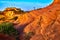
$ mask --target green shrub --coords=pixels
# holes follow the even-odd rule
[[[0,33],[9,34],[7,35],[17,37],[18,35],[18,31],[15,29],[14,28],[12,23],[8,22],[4,22],[0,24]]]

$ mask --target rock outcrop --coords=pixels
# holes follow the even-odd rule
[[[59,30],[60,26],[60,1],[58,0],[54,0],[53,4],[52,4],[49,6],[45,8],[34,10],[29,12],[28,14],[29,14],[34,18],[32,22],[25,26],[24,31],[22,31],[26,34],[30,33],[31,32],[35,34],[31,36],[30,36],[29,40],[60,40],[60,28]],[[24,39],[22,40],[26,40],[28,39]],[[29,35],[25,35],[27,36]],[[26,15],[27,15],[27,14],[26,13]],[[28,19],[28,21],[29,21],[29,20]],[[27,23],[27,22],[26,21],[26,23]],[[24,35],[24,34],[23,33],[23,35]],[[24,38],[25,38],[25,37],[24,36]]]
[[[7,18],[8,16],[8,19],[6,19],[10,22],[14,23],[14,28],[16,28],[20,33],[20,38],[19,36],[20,40],[60,40],[60,0],[54,0],[54,1],[51,5],[44,8],[42,8],[34,10],[27,12],[22,12],[25,14],[16,14],[16,12],[19,13],[17,12],[21,12],[19,11],[15,8],[14,7],[14,11],[8,8],[8,10],[7,8],[8,12],[4,11],[3,13],[4,14],[0,14],[2,15],[5,14],[3,15]],[[16,20],[10,19],[10,18],[14,17],[13,18],[17,16],[18,18]],[[12,9],[13,9],[13,8],[12,7]],[[9,13],[9,14],[8,15],[8,13]],[[7,15],[6,16],[6,14],[7,14]],[[10,16],[10,14],[11,14],[11,15]],[[6,21],[6,20],[5,19],[5,21]],[[12,20],[12,21],[11,22],[11,20]]]

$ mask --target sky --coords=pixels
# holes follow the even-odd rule
[[[47,6],[53,3],[53,0],[0,0],[0,10],[3,10],[8,7],[13,7],[20,8],[25,11],[34,10],[34,8],[37,9],[38,8],[42,8]]]

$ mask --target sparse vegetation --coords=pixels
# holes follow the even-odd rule
[[[49,6],[44,8],[38,8],[38,9],[35,9],[35,7],[34,7],[34,10],[31,10],[31,11],[24,11],[19,8],[12,7],[12,8],[7,8],[4,11],[0,11],[0,14],[1,16],[0,16],[0,32],[1,34],[4,34],[3,36],[6,34],[10,36],[13,38],[13,37],[16,38],[16,40],[19,40],[20,39],[20,40],[59,40],[60,38],[59,38],[59,33],[60,33],[59,27],[60,28],[60,20],[59,20],[60,19],[60,6],[56,4],[53,5],[51,6]],[[26,13],[25,15],[24,13]],[[12,22],[12,23],[9,23]],[[54,39],[57,38],[57,39]],[[4,22],[2,23],[2,22]],[[15,24],[13,25],[13,24]],[[13,27],[13,26],[15,26]],[[16,27],[14,28],[14,27]],[[15,29],[15,28],[17,28]],[[18,29],[16,30],[16,29]],[[19,30],[17,31],[17,30]],[[24,32],[26,32],[24,33]],[[18,37],[20,37],[18,38]],[[7,22],[8,21],[8,22]],[[19,31],[19,32],[18,32]],[[1,38],[1,37],[0,37]],[[0,39],[1,40],[1,39]],[[6,40],[6,39],[5,40]]]
[[[25,34],[25,38],[24,36],[25,39],[23,40],[28,40],[35,34],[32,32],[27,32],[29,33]]]
[[[12,23],[8,22],[4,22],[0,24],[0,33],[7,34],[10,36],[13,36],[17,38],[18,36],[18,31],[15,29],[14,28]]]

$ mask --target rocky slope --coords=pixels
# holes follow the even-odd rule
[[[19,9],[13,8],[7,8],[7,9],[3,11],[1,15],[3,19],[5,18],[5,20],[1,20],[0,19],[0,23],[4,21],[6,21],[14,23],[14,28],[18,30],[20,32],[20,36],[19,39],[22,40],[60,40],[60,0],[54,0],[54,1],[51,5],[44,8],[42,8],[34,10],[28,12],[24,12]],[[14,21],[13,17],[14,18],[17,17]],[[13,10],[14,10],[14,11],[13,12]],[[20,10],[20,11],[19,12],[19,10]],[[19,14],[18,15],[18,13],[19,13]],[[21,14],[22,13],[24,14]]]
[[[24,31],[23,31],[25,34],[29,34],[29,35],[26,35],[24,36],[24,34],[23,35],[24,37],[23,37],[24,39],[21,40],[60,40],[60,29],[59,28],[60,28],[60,1],[59,0],[55,0],[55,2],[51,5],[45,8],[42,8],[42,9],[37,9],[37,10],[30,11],[28,14],[25,15],[31,15],[33,17],[33,20],[31,18],[32,22],[30,22],[28,25],[25,26],[25,28],[23,29]],[[25,39],[25,36],[28,36],[28,38],[27,39]],[[31,35],[29,33],[32,33]],[[29,20],[25,24],[26,24]],[[33,36],[32,34],[34,34]],[[29,35],[31,36],[29,37]],[[29,39],[28,38],[29,38]]]

